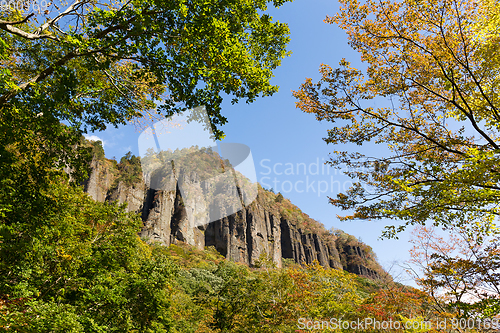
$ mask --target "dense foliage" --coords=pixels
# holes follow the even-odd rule
[[[122,207],[94,202],[79,189],[71,188],[60,181],[45,194],[46,206],[43,216],[49,216],[43,225],[25,223],[3,228],[1,232],[12,236],[3,238],[0,295],[0,329],[7,331],[30,332],[224,332],[289,332],[297,328],[299,318],[355,318],[354,314],[369,294],[359,277],[341,270],[326,269],[316,264],[304,267],[296,265],[278,270],[263,256],[261,268],[255,269],[227,261],[213,249],[202,251],[186,246],[159,247],[146,245],[137,237],[138,219],[125,213]]]
[[[498,1],[424,0],[369,1],[343,0],[340,12],[326,19],[327,23],[335,23],[347,33],[350,45],[359,53],[366,70],[355,69],[345,58],[337,69],[322,64],[320,82],[314,83],[309,78],[294,95],[299,99],[297,106],[306,112],[314,113],[318,120],[328,121],[335,125],[329,130],[325,141],[338,147],[330,164],[336,166],[347,165],[348,175],[356,181],[349,190],[331,199],[332,203],[346,210],[354,210],[345,219],[399,219],[405,222],[399,229],[392,225],[385,234],[391,237],[407,225],[431,222],[436,224],[449,225],[465,224],[475,220],[494,219],[498,216],[499,185],[500,180],[497,168],[499,161],[499,79],[498,24]],[[371,147],[375,144],[384,145],[387,149],[374,154],[356,150],[341,150],[342,144],[352,144]]]
[[[500,14],[498,1],[452,0],[365,0],[342,0],[339,13],[325,19],[327,23],[336,24],[347,33],[350,46],[360,54],[363,69],[354,68],[348,60],[342,58],[337,69],[324,64],[320,68],[321,79],[316,83],[309,79],[294,94],[299,108],[333,124],[324,141],[337,147],[329,164],[347,170],[346,174],[355,181],[349,190],[330,199],[331,203],[349,212],[342,219],[396,219],[404,221],[401,226],[389,225],[382,236],[393,237],[410,225],[429,225],[440,226],[453,235],[451,243],[435,237],[426,228],[417,235],[413,263],[418,263],[417,280],[440,314],[449,319],[463,320],[457,330],[478,329],[476,323],[499,317],[498,228],[500,178],[498,170],[500,144],[499,63],[499,30]],[[374,144],[383,145],[383,149],[374,149]]]
[[[271,96],[278,88],[270,84],[272,72],[287,54],[288,28],[285,23],[273,22],[269,15],[262,13],[267,9],[268,1],[117,1],[100,3],[96,1],[82,1],[45,3],[50,6],[46,10],[32,13],[6,9],[0,18],[0,109],[29,106],[31,112],[64,120],[78,128],[103,129],[109,124],[118,125],[137,117],[154,116],[158,111],[167,114],[202,105],[206,107],[217,137],[224,135],[217,126],[225,123],[226,119],[219,111],[223,93],[231,96],[234,102],[241,100],[251,102],[260,96]],[[272,1],[277,8],[287,1]]]

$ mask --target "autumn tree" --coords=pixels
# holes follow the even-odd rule
[[[344,58],[337,69],[323,64],[320,69],[321,78],[316,84],[309,78],[294,94],[298,100],[297,106],[305,112],[315,114],[318,120],[334,123],[324,140],[338,147],[329,163],[334,166],[347,166],[347,175],[354,179],[354,185],[349,190],[330,199],[331,203],[345,210],[354,210],[343,219],[399,219],[405,221],[401,227],[390,226],[384,233],[390,238],[410,224],[423,224],[427,221],[444,225],[468,224],[474,221],[493,220],[499,215],[500,175],[498,167],[500,161],[499,42],[498,22],[499,14],[498,3],[494,1],[423,0],[379,1],[342,0],[339,13],[325,19],[327,23],[336,24],[347,33],[350,46],[360,53],[363,69],[356,69]],[[341,144],[352,144],[373,149],[373,144],[383,145],[378,154],[342,150]]]
[[[393,332],[434,332],[435,324],[437,319],[430,296],[424,292],[409,286],[405,286],[395,283],[386,283],[364,300],[359,309],[357,315],[362,321],[365,324],[361,332],[383,332],[388,330],[382,328],[375,323],[390,322],[396,322],[399,324],[394,324],[391,330]]]
[[[486,222],[451,228],[447,233],[438,233],[436,229],[422,226],[416,228],[412,233],[412,247],[408,270],[415,278],[422,290],[426,292],[433,301],[435,310],[444,318],[448,318],[451,325],[451,320],[456,320],[474,318],[476,327],[480,324],[479,320],[485,324],[500,313],[500,276],[498,272],[500,268],[500,234],[495,225]]]

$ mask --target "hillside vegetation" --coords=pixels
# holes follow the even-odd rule
[[[167,247],[148,245],[139,239],[140,219],[134,214],[126,213],[124,206],[95,202],[79,188],[70,186],[61,173],[39,197],[44,204],[29,213],[30,218],[23,223],[2,223],[2,262],[0,278],[0,330],[8,332],[244,332],[290,332],[296,330],[298,318],[335,317],[352,318],[364,305],[373,291],[382,290],[380,285],[341,270],[326,269],[316,264],[302,267],[295,264],[277,270],[267,258],[263,257],[259,268],[252,268],[226,260],[213,249],[197,250],[191,247],[174,245]]]

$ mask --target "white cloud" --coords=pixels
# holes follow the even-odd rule
[[[87,140],[94,141],[101,141],[104,148],[105,144],[105,141],[100,138],[99,137],[95,135],[90,135],[86,134],[84,135]]]

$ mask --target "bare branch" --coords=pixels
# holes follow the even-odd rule
[[[56,37],[52,35],[45,34],[41,35],[36,34],[27,32],[18,28],[11,24],[12,22],[9,22],[0,20],[0,29],[5,31],[11,34],[27,39],[31,40],[44,39],[49,39],[58,41],[60,40]],[[21,21],[17,21],[19,22],[14,22],[16,25],[19,24],[24,23]],[[25,20],[30,17],[32,16],[28,16]]]
[[[89,1],[87,0],[85,1],[77,0],[72,4],[63,12],[54,18],[48,21],[38,28],[34,33],[35,35],[39,35],[48,28],[52,26],[58,21],[65,16],[72,12],[77,10],[80,6]]]

